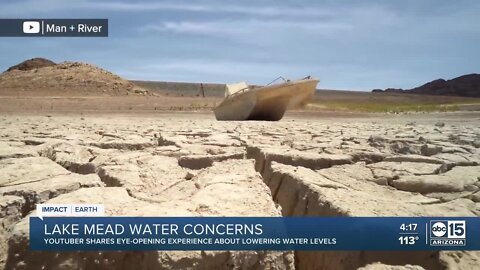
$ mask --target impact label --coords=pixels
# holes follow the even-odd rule
[[[88,217],[99,216],[104,216],[105,209],[103,204],[37,204],[36,207],[37,217],[43,220],[43,217],[76,217],[74,216],[80,217],[84,216]]]

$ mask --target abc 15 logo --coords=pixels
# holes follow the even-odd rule
[[[438,238],[459,239],[466,239],[466,220],[430,220],[430,238]]]

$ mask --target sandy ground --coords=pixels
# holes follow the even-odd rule
[[[217,104],[221,102],[221,98],[207,98],[181,97],[155,96],[90,96],[67,97],[57,96],[39,97],[27,96],[23,97],[19,96],[0,96],[0,112],[23,112],[80,113],[97,112],[134,113],[162,111],[175,111],[210,110]]]
[[[480,216],[480,113],[444,113],[401,115],[345,115],[292,112],[279,122],[217,122],[211,112],[194,113],[141,111],[68,113],[52,110],[13,112],[3,107],[0,117],[0,227],[0,258],[11,269],[25,266],[33,269],[42,266],[48,269],[62,266],[76,269],[137,267],[171,269],[185,268],[206,269],[248,268],[255,269],[389,269],[386,265],[402,265],[406,269],[475,269],[480,261],[478,252],[185,252],[103,252],[45,253],[28,251],[28,216],[34,213],[35,203],[104,203],[109,215],[142,216],[367,216]]]

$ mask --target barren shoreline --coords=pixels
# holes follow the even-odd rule
[[[241,267],[257,265],[256,269],[353,269],[377,262],[392,265],[416,265],[426,268],[473,268],[480,261],[478,252],[215,252],[144,252],[140,257],[128,252],[106,253],[87,252],[67,253],[28,252],[25,245],[28,240],[28,216],[34,213],[35,203],[104,203],[108,215],[147,216],[304,216],[480,216],[480,113],[449,113],[358,116],[352,117],[304,112],[291,112],[279,122],[217,122],[211,112],[97,112],[71,113],[42,111],[38,112],[4,112],[0,114],[0,193],[2,197],[0,218],[5,226],[0,233],[1,243],[10,243],[0,247],[9,268],[25,265],[50,265],[62,263],[74,268],[81,268],[80,261],[90,262],[92,267],[118,267],[132,264],[174,268],[187,265],[203,265],[216,268],[225,268],[227,264]]]

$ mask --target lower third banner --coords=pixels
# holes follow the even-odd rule
[[[474,217],[457,218],[395,217],[226,217],[43,217],[30,217],[30,249],[35,250],[76,251],[85,250],[236,250],[480,250],[480,218]]]

